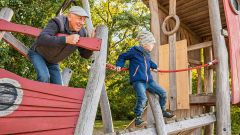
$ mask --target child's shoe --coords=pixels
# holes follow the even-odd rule
[[[139,116],[135,118],[135,126],[138,127],[142,127],[147,125],[147,122],[143,121],[141,117]]]
[[[172,118],[176,116],[170,112],[165,111],[161,112],[163,113],[163,117],[170,118]]]

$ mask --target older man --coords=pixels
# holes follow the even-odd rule
[[[59,16],[55,18],[50,20],[47,25],[40,34],[36,41],[33,44],[31,48],[28,53],[28,55],[31,61],[32,62],[37,73],[37,80],[43,82],[58,84],[62,85],[62,79],[60,71],[59,64],[58,63],[67,57],[77,49],[79,50],[81,56],[88,59],[92,55],[92,51],[82,48],[74,46],[78,41],[80,37],[87,37],[87,33],[84,27],[85,22],[88,15],[83,8],[78,6],[74,6],[69,9],[67,16]],[[69,36],[56,36],[57,33],[67,34]]]

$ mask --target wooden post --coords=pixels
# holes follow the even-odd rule
[[[205,71],[204,76],[204,89],[205,93],[210,94],[208,93],[213,93],[213,69],[211,69],[205,68],[204,73]],[[204,49],[204,59],[205,63],[213,60],[212,46],[208,48]],[[204,129],[204,135],[213,135],[214,133],[214,124],[213,124],[206,126]],[[206,107],[206,112],[212,112],[214,111],[214,107]]]
[[[209,12],[211,28],[213,43],[214,54],[216,59],[218,60],[218,64],[216,66],[216,78],[217,76],[216,83],[216,95],[217,99],[216,100],[216,109],[217,127],[216,134],[221,135],[231,135],[231,129],[230,108],[230,99],[229,80],[229,76],[228,57],[227,53],[228,54],[224,38],[221,33],[222,27],[219,8],[219,1],[217,0],[208,0]]]
[[[10,21],[14,13],[12,9],[8,8],[4,7],[6,8],[2,8],[0,12],[0,18],[5,20]],[[2,39],[5,33],[6,32],[0,32],[0,41]]]
[[[156,43],[154,48],[152,52],[151,53],[151,57],[154,62],[158,65],[159,65],[159,53],[160,37],[160,25],[158,11],[158,1],[156,0],[150,0],[149,2],[149,6],[151,14],[151,31],[153,34],[156,40]],[[147,114],[147,120],[148,124],[153,124],[154,122],[154,120],[151,108],[150,107],[148,103]],[[158,82],[158,73],[152,73],[154,81]],[[153,97],[150,98],[155,98],[152,95],[148,95]]]
[[[101,92],[104,84],[105,76],[106,65],[107,51],[108,32],[108,28],[105,26],[98,26],[96,32],[96,36],[101,39],[102,39],[101,50],[98,52],[96,52],[96,58],[94,62],[91,67],[90,71],[89,78],[84,97],[83,102],[81,109],[79,118],[76,126],[74,135],[92,135],[94,123],[97,111],[98,104],[100,99]]]
[[[175,111],[177,108],[177,101],[176,97],[177,99],[176,90],[176,73],[170,73],[169,76],[169,88],[170,94],[169,92],[170,98],[170,110]],[[176,46],[175,48],[176,40],[176,33],[174,34],[169,36],[169,70],[176,70]],[[175,14],[176,14],[176,0],[169,0],[170,5],[169,6],[169,13],[170,15]]]
[[[68,86],[69,84],[69,82],[71,78],[72,74],[72,70],[68,68],[65,68],[62,72],[62,73],[63,86]]]
[[[164,121],[161,108],[159,103],[159,99],[158,101],[156,95],[150,94],[152,93],[147,92],[148,99],[152,110],[156,125],[156,127],[157,135],[167,135],[167,132]]]
[[[104,83],[102,90],[100,101],[100,104],[102,117],[104,129],[104,133],[110,133],[114,132],[114,130],[113,125],[111,112],[108,98],[105,86],[105,85]]]
[[[104,104],[102,104],[100,102],[101,110],[102,113],[101,113],[104,124],[104,131],[108,132],[112,132],[114,131],[112,126],[113,126],[112,121],[113,120],[108,117],[111,117],[112,119],[111,111],[109,111],[110,109],[109,103],[103,105],[105,106],[101,106]],[[83,8],[84,8],[87,13],[88,13],[89,17],[86,22],[88,32],[91,33],[94,29],[91,18],[90,6],[88,0],[81,0]],[[102,102],[103,100],[105,103],[109,102],[108,100],[107,94],[105,94],[104,95],[104,90],[103,92],[103,96],[100,97]],[[97,56],[96,52],[94,52],[93,56],[92,54],[92,59],[95,60]],[[106,36],[108,36],[107,34]],[[105,89],[105,86],[104,87]],[[105,92],[106,93],[106,90]]]
[[[197,68],[197,76],[198,74],[197,81],[197,94],[201,94],[202,92],[202,77],[201,76],[202,72],[201,74],[202,70],[200,67],[198,70]]]

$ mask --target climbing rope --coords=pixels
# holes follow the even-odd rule
[[[212,61],[202,65],[197,66],[190,68],[181,69],[175,70],[163,70],[153,69],[152,71],[156,72],[165,73],[180,72],[192,70],[201,68],[211,66],[216,64],[219,62],[215,59],[213,60]],[[107,63],[106,68],[112,70],[116,70],[116,66],[109,64],[108,65]],[[121,71],[126,71],[129,69],[127,68],[121,68]]]

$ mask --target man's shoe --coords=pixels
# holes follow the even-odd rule
[[[176,116],[170,112],[164,111],[163,112],[163,117],[170,118],[172,118]]]
[[[138,127],[142,127],[147,125],[147,122],[143,121],[141,117],[139,116],[140,117],[136,117],[135,120],[135,126]]]

